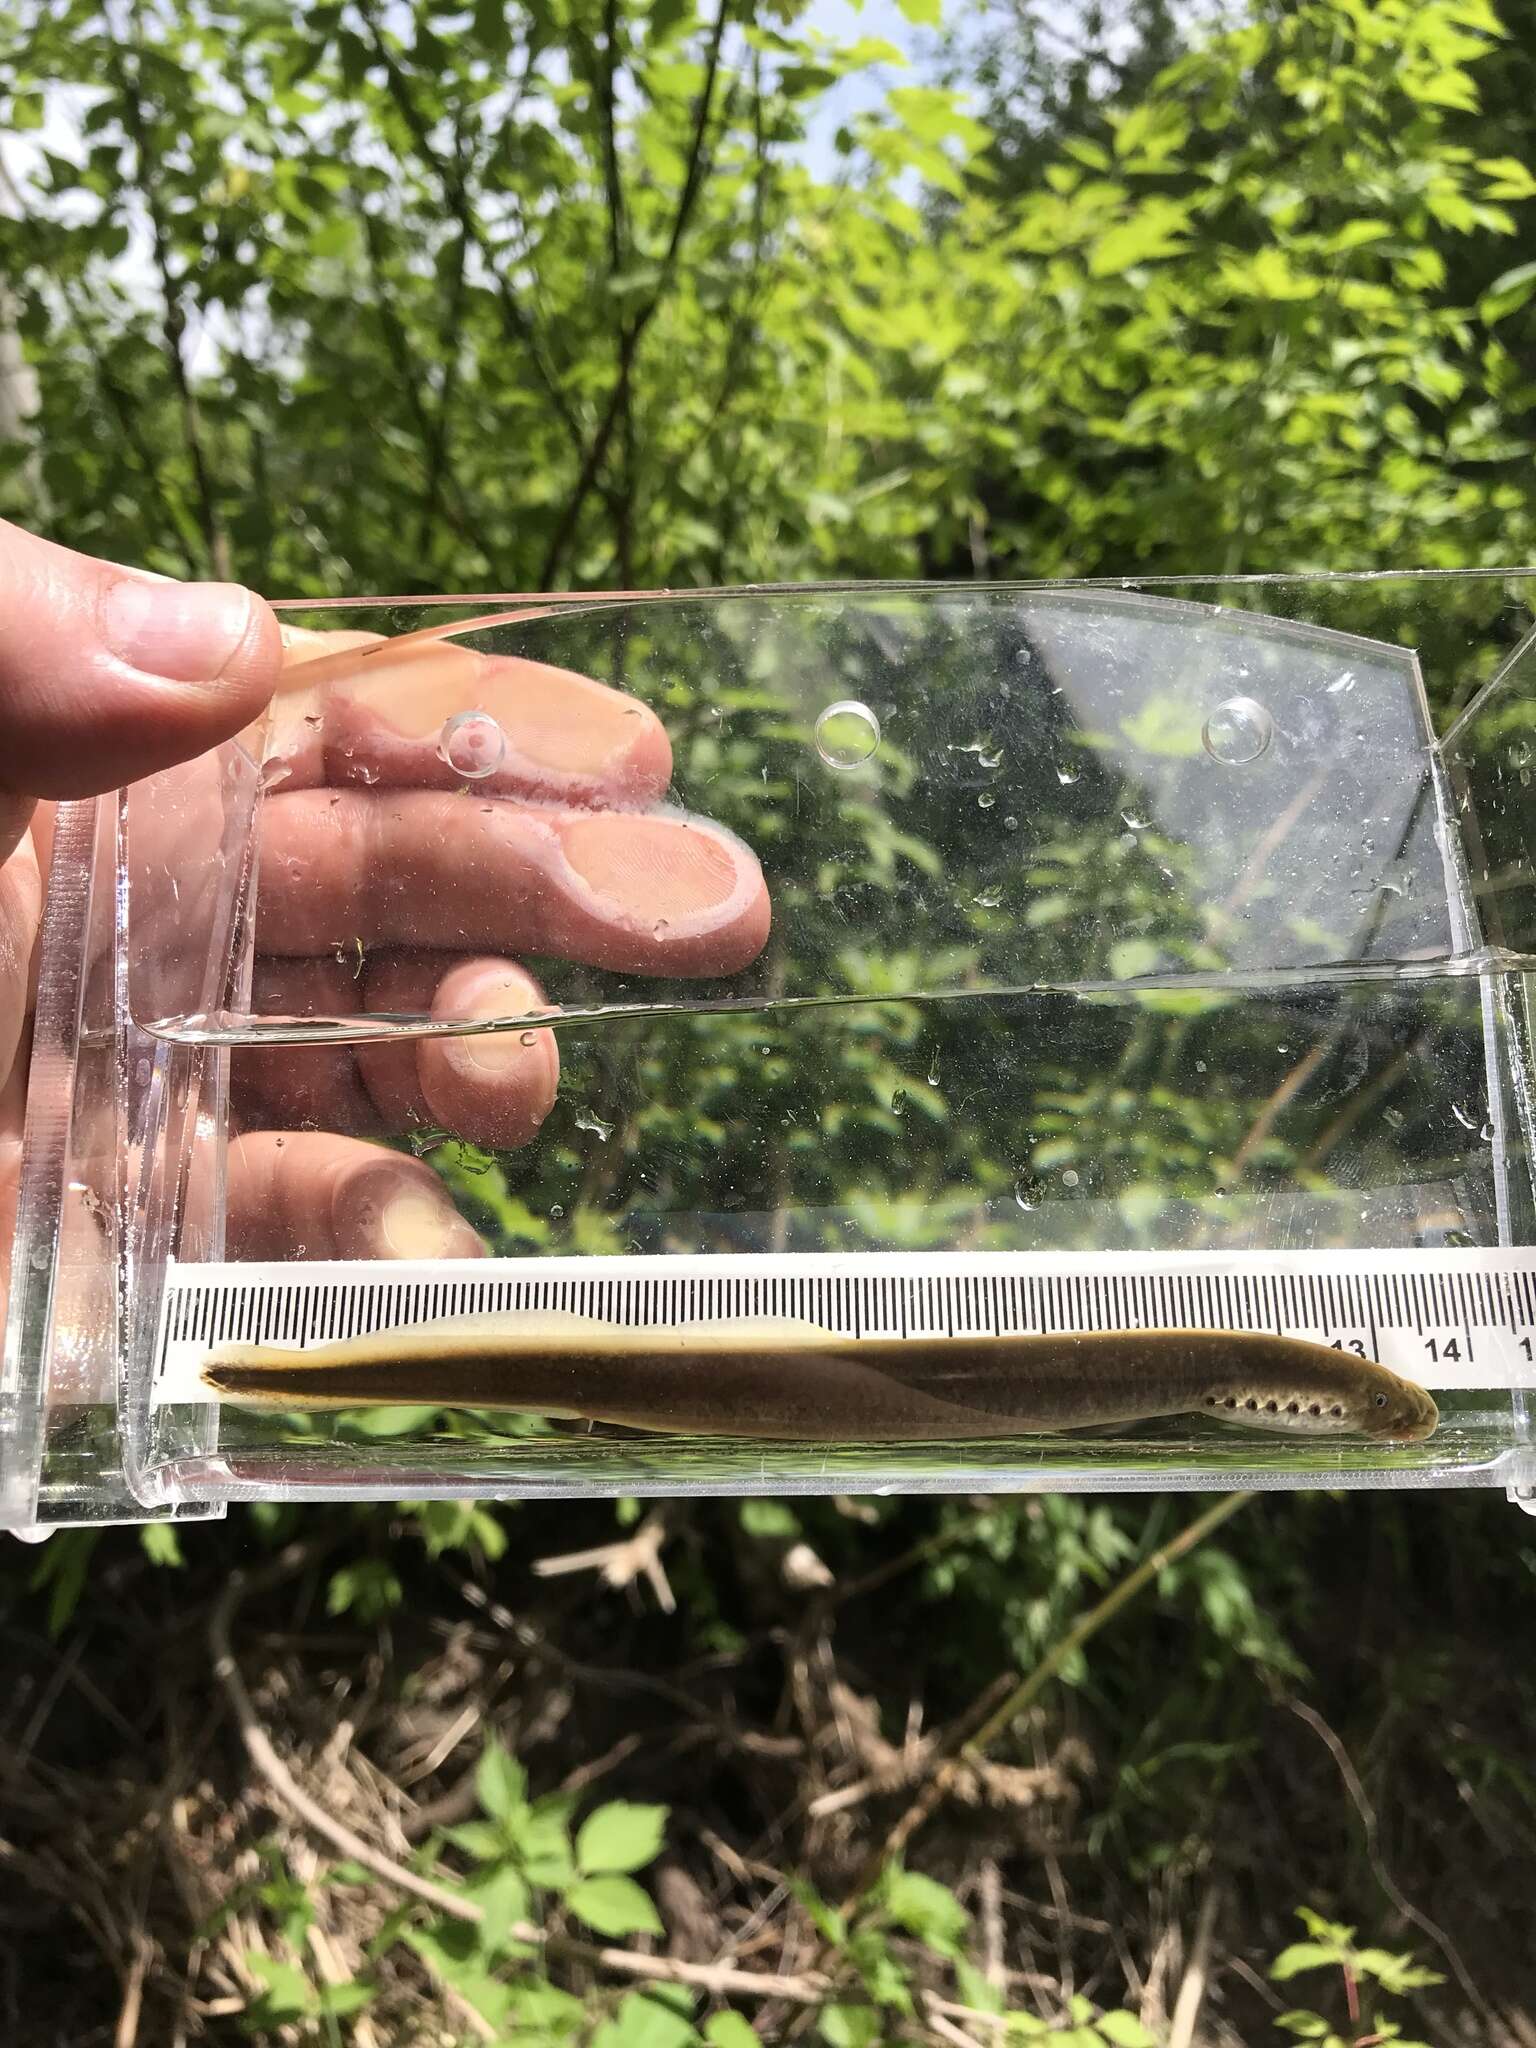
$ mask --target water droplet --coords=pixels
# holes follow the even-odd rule
[[[652,927],[653,936],[659,938],[663,936],[669,928],[668,919],[661,918],[656,920]]]
[[[1120,815],[1125,826],[1133,833],[1145,831],[1151,820],[1138,818],[1130,812],[1123,810]]]
[[[363,764],[356,767],[354,771],[355,779],[360,780],[365,786],[374,786],[379,780],[379,771],[370,765]]]
[[[1345,669],[1327,687],[1327,694],[1349,694],[1355,689],[1357,679],[1352,670]]]
[[[858,700],[841,700],[825,708],[817,718],[814,729],[815,744],[822,759],[833,769],[846,770],[858,767],[873,755],[879,743],[880,727],[874,712]]]
[[[997,907],[1001,900],[1001,891],[995,887],[988,887],[975,895],[973,902],[976,906],[989,909]]]
[[[549,1213],[552,1220],[558,1220],[562,1218],[564,1214],[564,1209],[562,1204],[556,1203],[551,1206]]]
[[[1068,1168],[1063,1172],[1061,1177],[1063,1185],[1068,1188],[1076,1188],[1080,1183],[1080,1176],[1076,1170]]]
[[[600,1142],[606,1142],[611,1135],[614,1127],[612,1123],[601,1119],[588,1109],[583,1108],[577,1111],[575,1118],[576,1127],[597,1136]]]
[[[1017,831],[1019,822],[1016,816],[1008,815],[1003,819],[1004,829],[1009,832]]]
[[[424,1128],[410,1133],[408,1140],[412,1153],[418,1157],[422,1157],[433,1151],[447,1140],[449,1133],[443,1128]]]
[[[519,1035],[519,1043],[526,1047],[533,1047],[538,1042],[538,1034],[532,1031],[525,1031]]]
[[[1452,1115],[1460,1125],[1468,1131],[1472,1131],[1478,1128],[1477,1121],[1458,1103],[1452,1103]]]
[[[893,1113],[899,1116],[904,1115],[908,1104],[908,1098],[906,1089],[899,1087],[894,1090],[891,1100],[890,1106]]]
[[[495,1164],[495,1155],[467,1142],[461,1142],[458,1147],[456,1163],[461,1171],[477,1177],[488,1173]]]
[[[1198,1059],[1195,1063],[1195,1072],[1203,1074],[1208,1071],[1207,1062]]]
[[[984,792],[977,797],[978,806],[984,810],[992,808],[995,804],[995,796],[989,792]]]
[[[1490,1143],[1494,1136],[1494,1127],[1491,1118],[1484,1122],[1478,1133],[1480,1141],[1484,1143]]]
[[[940,1082],[940,1072],[939,1055],[936,1049],[932,1056],[927,1076],[928,1086],[937,1087]]]
[[[1212,758],[1225,765],[1240,766],[1256,760],[1268,750],[1274,737],[1274,722],[1268,710],[1256,700],[1247,696],[1236,696],[1219,705],[1206,721],[1202,730],[1202,745]]]
[[[292,777],[292,766],[290,761],[281,757],[270,757],[263,762],[260,772],[259,781],[262,792],[270,792]]]
[[[440,733],[437,751],[439,757],[457,774],[471,780],[480,780],[493,773],[502,765],[506,751],[506,738],[496,719],[483,709],[469,709],[456,714],[445,721]]]
[[[1406,1119],[1402,1111],[1392,1108],[1388,1108],[1383,1111],[1383,1119],[1390,1128],[1397,1130],[1404,1128]]]
[[[32,1251],[30,1255],[30,1264],[36,1270],[40,1271],[45,1270],[49,1262],[49,1251],[46,1245],[38,1244]]]
[[[304,715],[304,721],[305,725],[314,729],[319,729],[323,724],[323,716],[318,713]]]
[[[1040,1182],[1028,1174],[1021,1174],[1015,1182],[1014,1191],[1014,1198],[1019,1209],[1027,1214],[1033,1212],[1040,1203],[1043,1191]]]
[[[1074,786],[1080,779],[1080,771],[1057,765],[1055,771],[1058,783],[1063,786]]]
[[[151,1064],[147,1058],[142,1058],[137,1061],[135,1069],[135,1078],[138,1085],[147,1086],[151,1078]]]
[[[990,771],[995,770],[1001,765],[1004,755],[1004,749],[1000,747],[991,752],[978,750],[978,758],[980,766]]]

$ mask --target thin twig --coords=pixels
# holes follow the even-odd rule
[[[947,1756],[866,1863],[847,1901],[850,1907],[875,1883],[886,1863],[901,1854],[910,1838],[928,1819],[956,1777],[965,1752],[982,1753],[1037,1698],[1077,1652],[1167,1567],[1195,1548],[1253,1497],[1244,1492],[1225,1495],[1165,1545],[1155,1549],[1064,1635],[1029,1674],[1017,1683],[965,1744],[963,1752]]]
[[[1206,1994],[1215,1922],[1221,1898],[1219,1886],[1213,1882],[1207,1890],[1201,1905],[1187,1965],[1173,2011],[1166,2048],[1191,2048]]]
[[[1333,1756],[1348,1795],[1361,1822],[1367,1855],[1379,1885],[1402,1917],[1434,1942],[1493,2038],[1498,2032],[1496,2017],[1447,1933],[1405,1897],[1381,1859],[1376,1815],[1344,1745],[1320,1714],[1303,1701],[1288,1698],[1283,1703],[1318,1735]]]

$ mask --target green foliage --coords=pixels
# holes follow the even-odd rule
[[[1275,1958],[1268,1974],[1278,1982],[1321,1969],[1338,1970],[1346,1992],[1350,2015],[1350,2034],[1343,2034],[1324,2016],[1307,2008],[1285,2012],[1275,2024],[1297,2038],[1319,2043],[1321,2048],[1351,2048],[1352,2041],[1360,2037],[1399,2044],[1399,2048],[1428,2048],[1426,2043],[1405,2040],[1400,2023],[1378,2011],[1356,2027],[1358,1987],[1373,1985],[1390,1997],[1443,1983],[1443,1977],[1416,1964],[1410,1955],[1395,1954],[1376,1948],[1360,1948],[1355,1945],[1355,1928],[1329,1921],[1308,1908],[1297,1910],[1311,1938],[1288,1947]]]

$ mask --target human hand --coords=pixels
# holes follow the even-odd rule
[[[0,1242],[10,1246],[20,1166],[36,950],[56,799],[95,795],[197,756],[251,726],[278,691],[268,752],[281,754],[289,778],[263,801],[257,1006],[309,1013],[388,1009],[486,1017],[543,1003],[542,993],[511,955],[528,949],[643,974],[730,973],[756,955],[768,931],[768,900],[756,859],[727,833],[655,808],[671,774],[667,737],[650,711],[589,680],[531,664],[489,660],[448,644],[381,643],[353,634],[285,636],[263,601],[229,585],[181,585],[87,559],[0,523],[0,1146]],[[238,1128],[229,1155],[228,1244],[235,1257],[464,1257],[483,1249],[429,1167],[366,1141],[428,1122],[498,1147],[529,1142],[555,1098],[559,1054],[553,1032],[237,1053],[232,1061]],[[466,692],[503,727],[507,763],[468,804],[436,752],[439,729]],[[362,953],[336,962],[338,933]]]

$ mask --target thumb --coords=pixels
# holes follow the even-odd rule
[[[282,654],[279,626],[265,601],[235,584],[183,584],[88,558],[0,522],[0,790],[12,796],[66,798],[98,794],[203,752],[238,731],[258,713],[277,684]]]

